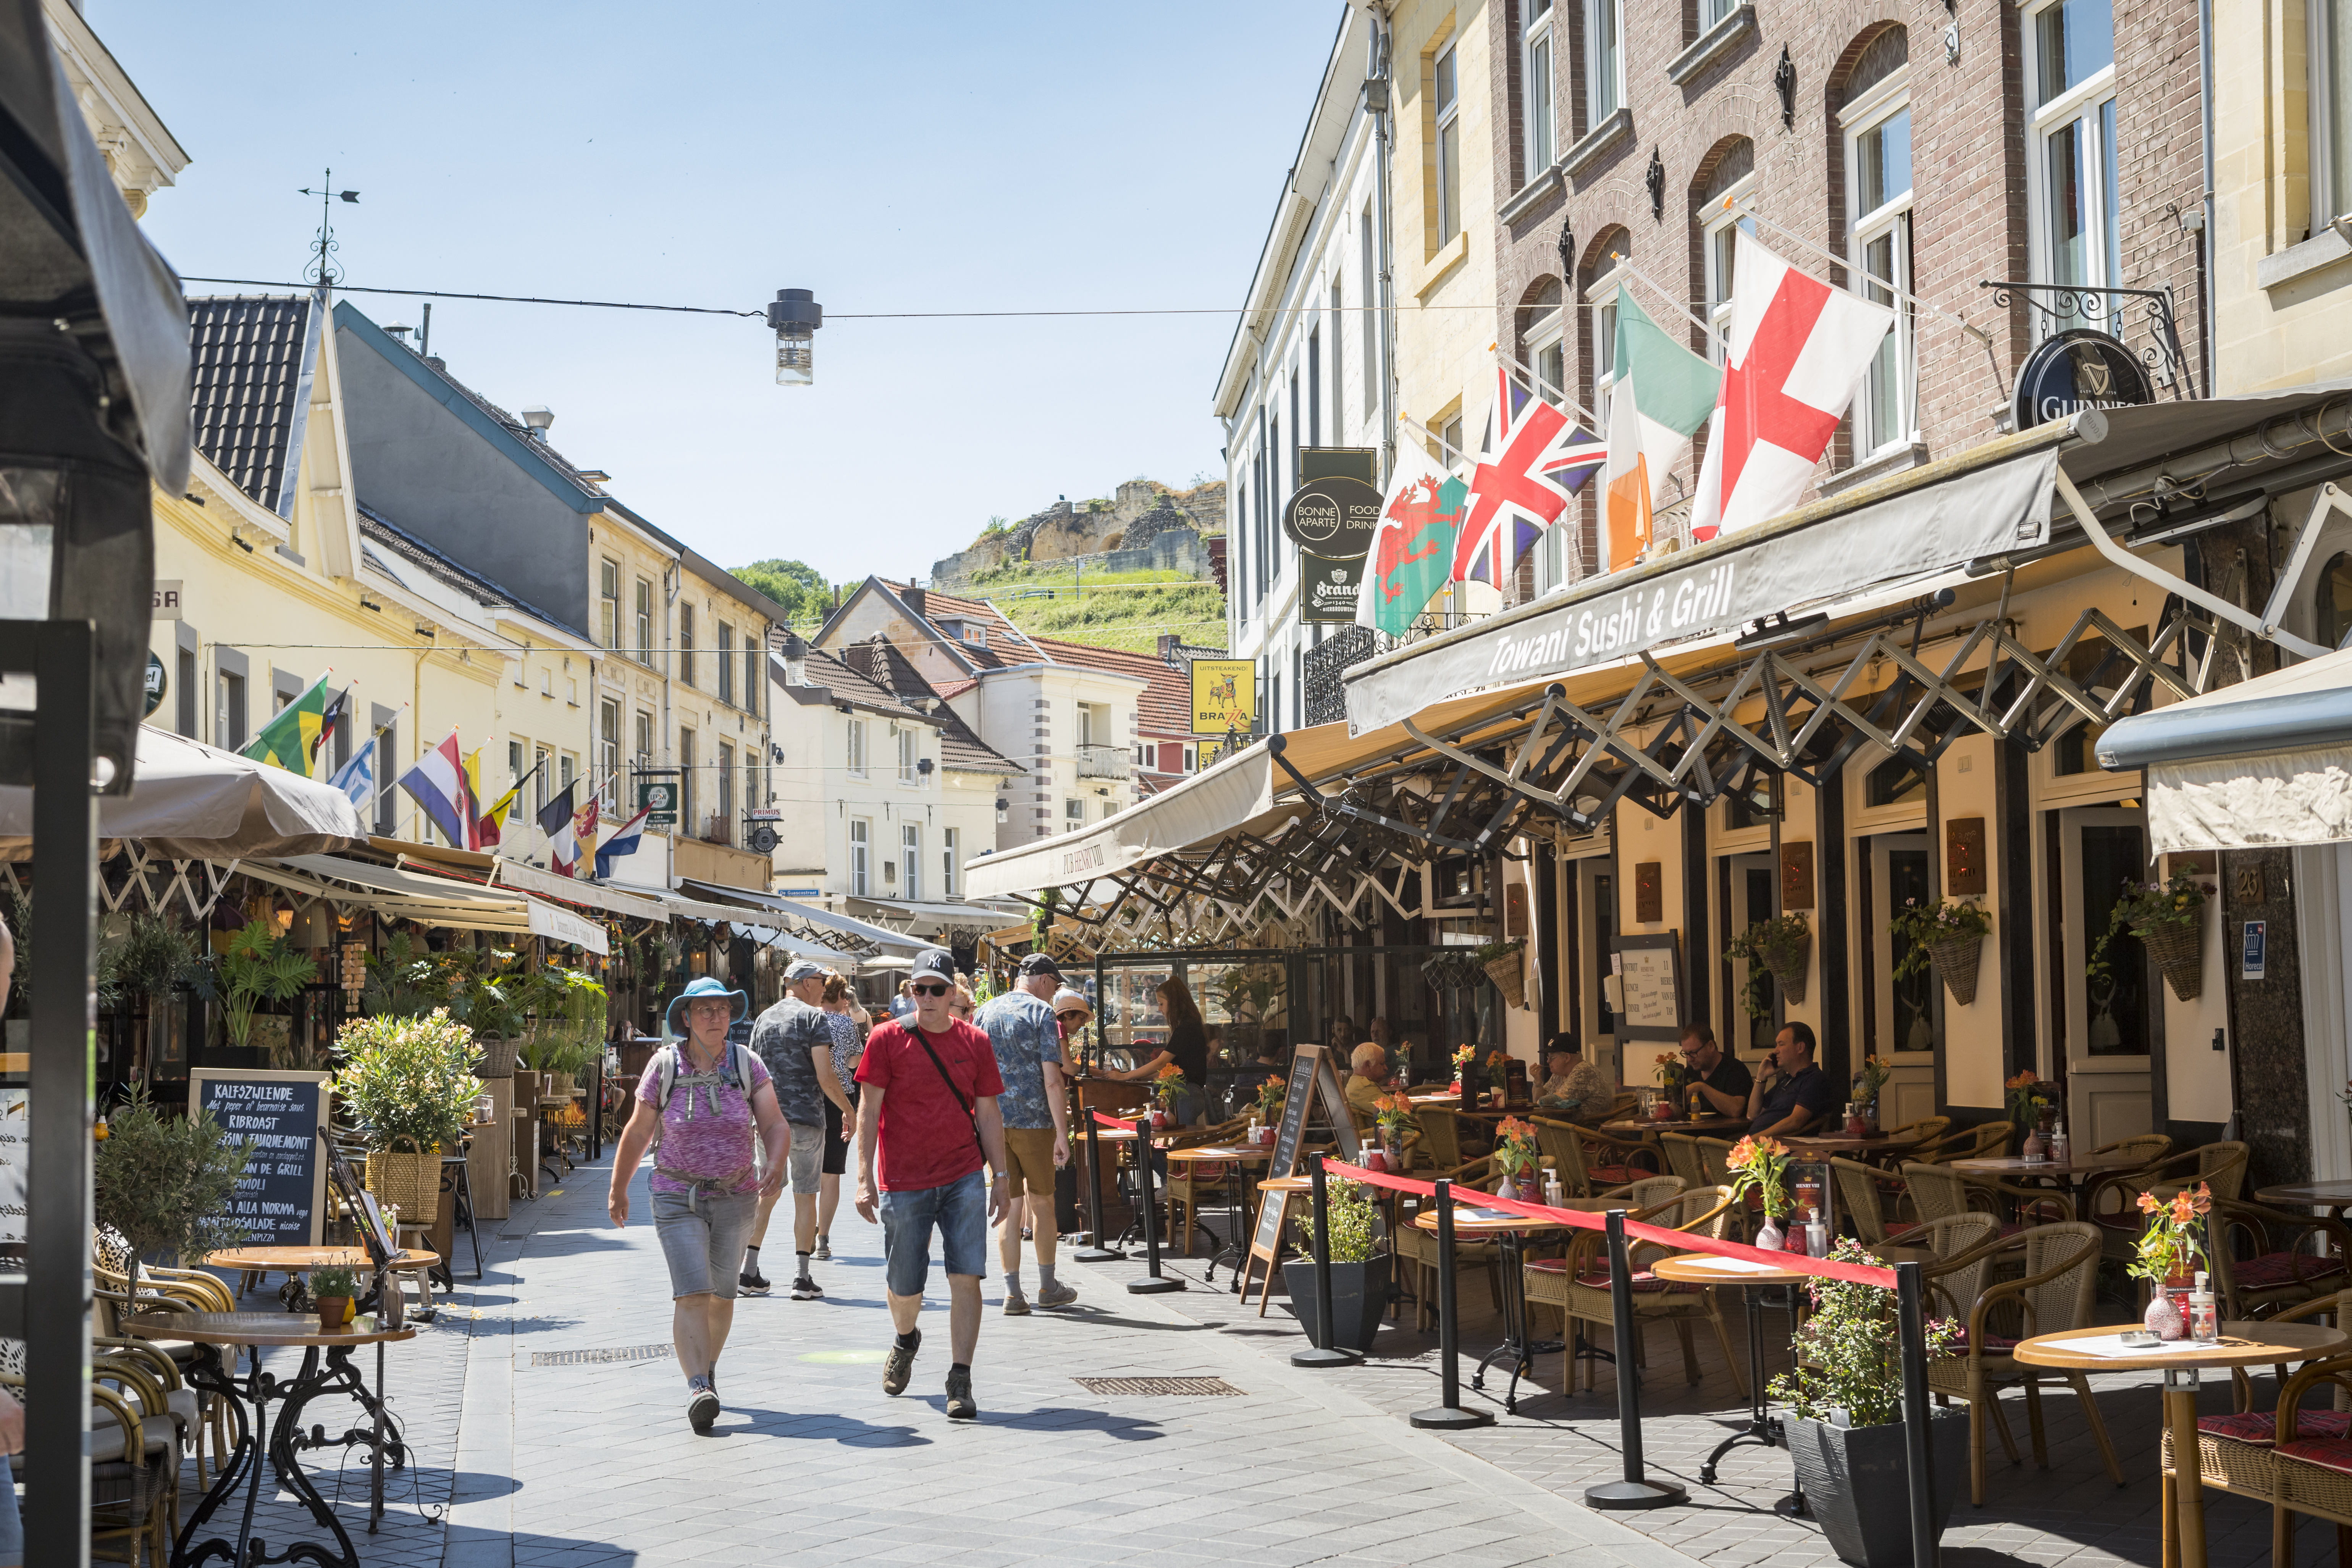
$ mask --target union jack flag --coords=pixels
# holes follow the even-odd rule
[[[1514,383],[1507,367],[1496,365],[1496,388],[1475,458],[1467,513],[1456,540],[1450,581],[1483,580],[1499,587],[1539,535],[1559,517],[1577,490],[1607,458],[1607,446],[1573,424],[1559,408]]]

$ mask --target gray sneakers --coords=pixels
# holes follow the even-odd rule
[[[962,1420],[977,1419],[979,1411],[972,1393],[971,1373],[966,1367],[951,1367],[946,1382],[945,1415],[950,1419]]]
[[[1013,1290],[1005,1295],[1003,1307],[1003,1314],[1009,1316],[1022,1316],[1031,1314],[1031,1306],[1025,1295]]]
[[[883,1372],[882,1385],[886,1394],[894,1395],[901,1394],[910,1380],[912,1366],[921,1341],[921,1332],[919,1329],[911,1331],[916,1343],[903,1347],[894,1342],[887,1355]]]
[[[1049,1308],[1066,1306],[1076,1301],[1079,1293],[1071,1286],[1057,1281],[1052,1284],[1041,1286],[1036,1300],[1039,1306]]]

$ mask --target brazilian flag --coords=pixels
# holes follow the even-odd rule
[[[326,683],[331,672],[325,673],[267,722],[241,752],[242,756],[309,776],[324,731],[332,721]]]

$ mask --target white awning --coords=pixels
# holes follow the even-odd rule
[[[768,893],[682,878],[679,885],[687,893],[735,901],[754,910],[765,910],[853,935],[871,943],[891,950],[919,951],[928,944],[899,932],[819,906]]]
[[[2118,721],[2099,737],[2095,749],[2102,766],[2146,768],[2147,817],[2158,853],[2310,845],[2352,841],[2352,652],[2345,650]]]
[[[341,848],[366,841],[367,828],[348,797],[334,787],[150,726],[139,730],[133,792],[126,797],[101,796],[99,803],[99,837],[102,842],[141,839],[151,854],[170,859],[232,860],[252,856]],[[0,788],[0,859],[22,859],[31,853],[32,790],[15,786]]]
[[[247,875],[332,903],[356,903],[381,913],[434,926],[538,935],[579,945],[601,955],[610,950],[603,926],[575,912],[519,892],[475,887],[448,879],[326,855],[299,855],[269,861],[249,860],[238,868]]]
[[[1022,921],[1025,917],[1020,912],[965,903],[940,903],[855,897],[847,900],[879,921],[902,921],[909,931],[949,927],[978,927],[993,930]]]

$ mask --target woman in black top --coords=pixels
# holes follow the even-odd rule
[[[1150,1082],[1171,1060],[1182,1072],[1188,1086],[1187,1091],[1178,1098],[1173,1110],[1179,1125],[1193,1125],[1204,1120],[1207,1104],[1208,1044],[1205,1022],[1184,981],[1171,976],[1155,990],[1170,1031],[1166,1041],[1145,1062],[1125,1072],[1103,1074],[1127,1081]]]

